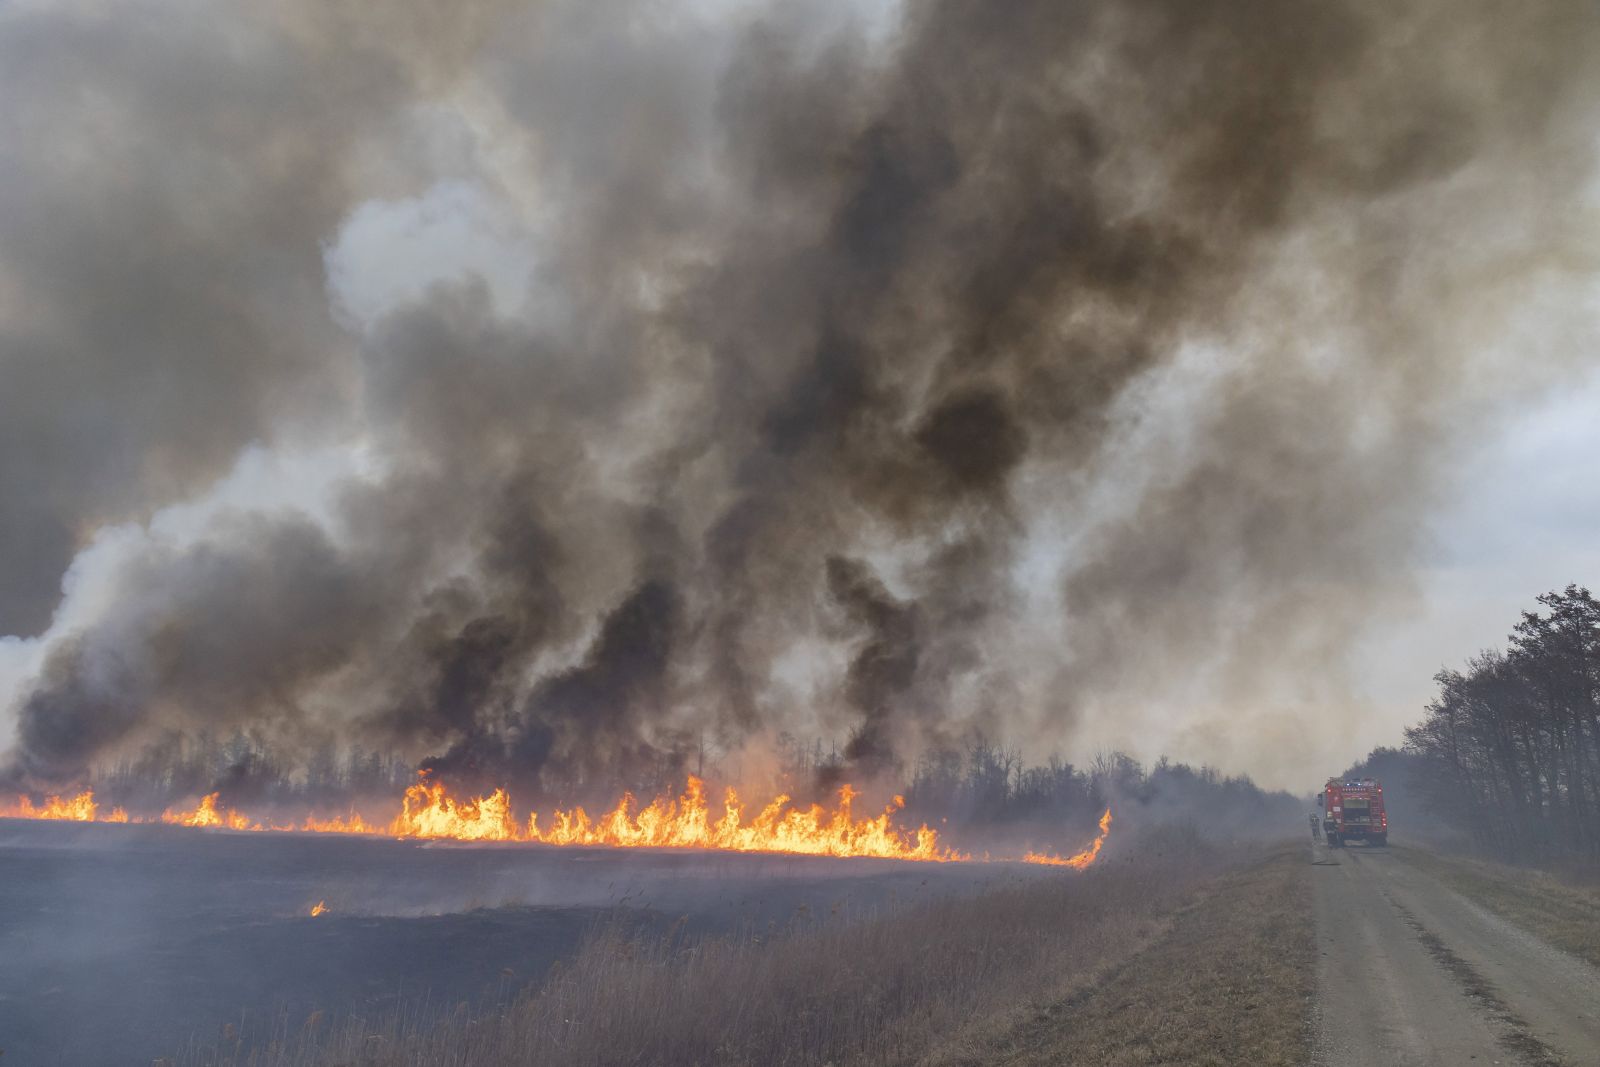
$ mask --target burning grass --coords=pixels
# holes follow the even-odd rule
[[[1135,855],[1103,862],[1083,877],[1062,878],[1010,869],[976,896],[908,905],[871,917],[834,916],[728,938],[639,939],[614,929],[601,930],[567,965],[557,967],[542,984],[501,1005],[479,1011],[462,1006],[441,1020],[423,1006],[381,1022],[352,1018],[335,1024],[284,1019],[270,1047],[251,1049],[225,1044],[191,1050],[184,1067],[231,1062],[242,1067],[406,1066],[487,1067],[532,1063],[557,1067],[594,1067],[615,1063],[804,1065],[921,1062],[982,1021],[1079,992],[1166,930],[1173,914],[1249,853],[1168,837],[1147,842]]]
[[[0,809],[0,818],[94,822],[159,822],[183,827],[251,832],[350,834],[481,842],[520,842],[562,846],[670,848],[714,851],[759,852],[926,862],[970,862],[973,857],[941,843],[937,832],[924,824],[913,830],[896,826],[895,819],[906,803],[898,794],[876,817],[857,817],[853,805],[860,794],[847,783],[839,789],[835,808],[792,806],[787,795],[776,796],[751,817],[735,788],[725,790],[720,816],[714,813],[701,779],[690,775],[684,793],[675,799],[660,796],[641,809],[629,792],[608,812],[592,818],[582,807],[556,811],[543,829],[536,811],[523,822],[513,814],[509,793],[498,788],[486,796],[459,799],[443,784],[424,777],[405,791],[400,811],[387,825],[369,823],[357,813],[323,819],[315,816],[283,824],[256,819],[220,804],[218,792],[203,796],[192,809],[168,809],[155,819],[132,818],[121,807],[104,813],[89,790],[67,799],[50,795],[40,806],[21,795],[13,806]],[[1027,851],[1020,862],[1084,870],[1095,862],[1110,832],[1112,813],[1109,807],[1100,818],[1098,835],[1085,849],[1068,856]]]
[[[1063,857],[1032,852],[1026,853],[1022,861],[1031,864],[1066,867],[1077,870],[1086,869],[1096,861],[1109,834],[1112,821],[1112,813],[1108,807],[1099,821],[1099,834],[1088,848],[1069,856]]]
[[[122,807],[106,811],[97,803],[92,790],[86,790],[70,798],[51,794],[37,805],[28,796],[18,796],[15,804],[8,807],[0,807],[0,818],[12,818],[59,821],[127,823],[130,817]]]
[[[858,816],[853,805],[860,794],[848,783],[840,787],[834,807],[792,805],[790,796],[779,795],[752,812],[734,788],[725,789],[720,814],[712,809],[702,780],[691,775],[680,797],[658,797],[641,808],[627,792],[610,811],[593,817],[581,807],[555,811],[542,827],[537,812],[519,819],[505,789],[472,798],[457,797],[442,783],[423,777],[405,791],[398,814],[386,823],[370,824],[355,812],[340,817],[281,823],[254,818],[220,804],[218,793],[207,794],[190,810],[166,810],[158,821],[186,827],[251,831],[381,834],[402,838],[534,843],[561,846],[644,847],[877,858],[929,862],[960,862],[971,858],[940,843],[938,832],[925,825],[904,829],[894,821],[906,802],[898,795],[876,816]],[[41,806],[22,795],[12,807],[0,808],[0,818],[127,822],[129,816],[121,809],[102,815],[91,790],[69,799],[51,796]],[[1098,853],[1084,853],[1068,862],[1049,857],[1030,858],[1029,862],[1061,863],[1082,868]],[[1110,813],[1100,829],[1103,842]]]

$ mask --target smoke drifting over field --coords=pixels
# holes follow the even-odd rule
[[[1050,747],[1153,744],[1284,782],[1320,766],[1321,721],[1349,703],[1344,658],[1370,619],[1401,604],[1424,518],[1452,484],[1459,436],[1566,371],[1593,338],[1567,295],[1592,285],[1600,14],[1583,5],[932,1],[889,12],[785,3],[695,14],[646,3],[167,6],[15,5],[0,16],[0,351],[0,633],[17,634],[12,777],[43,787],[169,732],[245,730],[293,752],[349,740],[400,747],[452,775],[543,790],[661,774],[697,756],[755,751],[780,731],[846,738],[851,773],[873,773],[976,731]]]

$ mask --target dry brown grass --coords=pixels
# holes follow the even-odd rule
[[[1600,889],[1572,884],[1545,873],[1477,860],[1445,856],[1414,847],[1394,848],[1395,857],[1423,869],[1484,908],[1546,941],[1600,967]]]
[[[1277,850],[1263,861],[1227,876],[1175,916],[1168,934],[1115,969],[1102,984],[1037,1009],[1011,1031],[963,1054],[938,1058],[939,1067],[1000,1067],[1177,1065],[1287,1067],[1308,1062],[1311,1039],[1307,1007],[1313,992],[1314,937],[1310,917],[1310,889],[1303,846]]]
[[[467,1067],[721,1064],[788,1065],[915,1064],[983,1028],[973,1021],[1013,1018],[1018,1008],[1081,989],[1166,931],[1171,916],[1246,855],[1235,850],[1207,849],[1180,837],[1085,873],[1020,874],[974,898],[938,900],[865,920],[824,922],[781,932],[735,938],[640,941],[613,932],[601,935],[539,987],[499,1010],[477,1012],[462,1008],[446,1019],[424,1021],[421,1012],[377,1025],[358,1019],[281,1031],[273,1047],[253,1051],[223,1047],[193,1050],[183,1063],[271,1067],[400,1067]]]

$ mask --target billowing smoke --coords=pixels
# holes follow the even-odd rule
[[[932,0],[894,6],[784,3],[700,9],[640,3],[318,5],[13,5],[0,15],[0,481],[0,630],[31,669],[15,696],[12,775],[45,786],[169,732],[243,730],[291,753],[357,740],[405,751],[444,774],[546,790],[675,775],[695,752],[737,753],[782,731],[841,738],[850,773],[887,772],[974,731],[1058,750],[1112,742],[1269,774],[1316,766],[1326,715],[1350,697],[1347,654],[1369,620],[1403,602],[1423,520],[1453,485],[1453,446],[1582,359],[1592,331],[1563,296],[1591,284],[1600,12],[1578,5]]]

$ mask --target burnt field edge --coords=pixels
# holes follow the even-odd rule
[[[1307,1063],[1311,1052],[1315,946],[1313,928],[1308,920],[1311,888],[1303,848],[1287,843],[1249,857],[1195,889],[1193,896],[1166,916],[1156,936],[1067,994],[1032,1005],[1007,1031],[991,1034],[957,1053],[929,1059],[923,1067],[1040,1067],[1057,1064],[1114,1067],[1139,1065],[1247,1063],[1279,1067]]]
[[[1159,938],[1183,909],[1191,907],[1231,871],[1262,866],[1261,846],[1213,845],[1180,833],[1146,841],[1139,853],[1112,857],[1092,871],[998,884],[971,896],[908,904],[873,917],[747,930],[736,935],[664,937],[601,929],[538,983],[500,1005],[460,1006],[446,1018],[428,1018],[413,1006],[380,1018],[286,1019],[270,1042],[251,1048],[214,1040],[192,1046],[174,1061],[189,1067],[229,1060],[241,1067],[309,1067],[324,1064],[396,1065],[444,1062],[497,1067],[537,1054],[542,1064],[619,1062],[734,1064],[756,1062],[811,1064],[956,1062],[937,1058],[1014,1014],[1017,1005],[1079,988]]]

